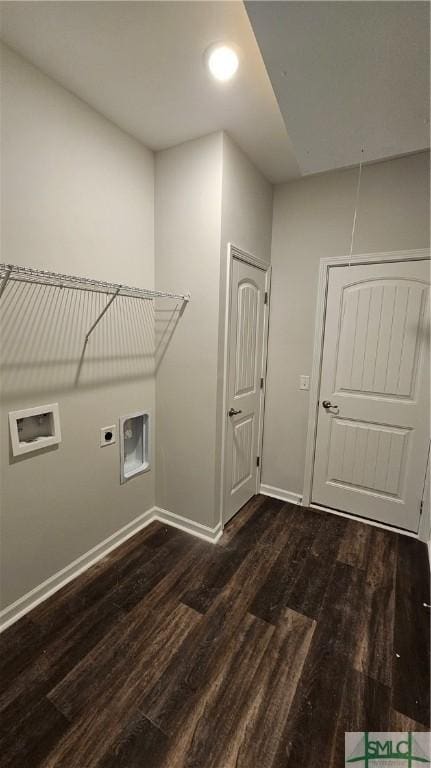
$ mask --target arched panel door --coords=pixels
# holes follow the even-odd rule
[[[262,270],[238,259],[233,259],[231,288],[228,384],[227,402],[228,406],[225,460],[225,489],[224,522],[229,520],[256,492],[258,467],[257,462],[260,410],[262,402],[261,387],[263,348],[265,282],[266,273]]]
[[[418,530],[429,443],[430,404],[429,379],[429,260],[330,268],[328,289],[312,499],[313,502],[413,531]]]

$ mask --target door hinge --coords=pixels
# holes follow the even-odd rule
[[[259,467],[260,465],[260,457],[258,456],[256,460],[256,466]]]
[[[264,303],[265,305],[268,304],[268,291],[265,291],[264,298]]]
[[[260,389],[263,389],[264,385],[264,380],[263,376],[260,380]]]
[[[420,505],[419,512],[420,510],[420,515],[422,515],[423,511],[423,500],[421,500]]]

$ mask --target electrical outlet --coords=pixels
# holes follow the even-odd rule
[[[309,390],[310,384],[310,379],[309,375],[300,375],[300,382],[299,389],[302,390]]]
[[[116,425],[105,427],[100,429],[100,447],[116,444]]]

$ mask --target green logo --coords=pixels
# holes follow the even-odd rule
[[[380,733],[362,732],[360,733],[346,733],[345,750],[345,767],[356,764],[359,768],[386,768],[390,766],[409,768],[419,767],[420,764],[431,765],[430,752],[430,734],[409,732],[403,733]]]

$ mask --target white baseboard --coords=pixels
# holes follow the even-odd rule
[[[123,527],[37,586],[0,612],[0,633],[81,574],[131,537],[154,521],[159,521],[177,528],[211,543],[216,543],[223,533],[220,524],[213,529],[169,512],[158,507],[153,507]]]
[[[159,507],[154,508],[155,519],[182,530],[195,536],[211,543],[216,543],[222,535],[222,528],[220,522],[216,527],[212,528],[175,514]]]
[[[302,495],[290,492],[286,490],[275,487],[269,485],[261,484],[260,487],[260,493],[267,496],[278,499],[295,504],[300,505],[302,501]]]
[[[0,612],[0,632],[5,629],[35,607],[82,573],[132,536],[155,520],[155,508],[153,507],[76,559]]]

